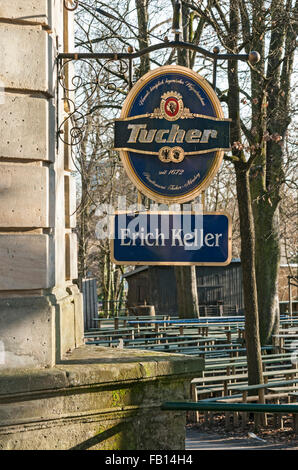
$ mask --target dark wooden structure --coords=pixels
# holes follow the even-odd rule
[[[128,308],[146,304],[149,305],[154,305],[156,314],[174,315],[176,313],[177,303],[175,277],[174,271],[171,266],[142,266],[123,275],[128,283],[127,306]]]
[[[98,307],[97,286],[97,282],[96,278],[86,278],[81,280],[81,289],[83,296],[84,325],[85,332],[92,328],[96,328],[98,325],[94,319],[98,317]]]
[[[200,314],[243,314],[242,276],[240,260],[235,259],[227,266],[196,266],[199,303],[200,307]],[[177,306],[176,283],[174,268],[173,266],[142,266],[126,273],[123,277],[128,281],[128,287],[127,306],[132,307],[146,303],[155,306],[156,315],[177,315]]]
[[[198,294],[200,309],[200,315],[216,315],[243,314],[243,299],[241,263],[239,258],[234,258],[228,266],[196,266]],[[156,315],[177,315],[177,303],[175,274],[173,266],[143,266],[135,269],[124,274],[124,277],[128,283],[128,288],[127,307],[134,307],[138,305],[154,305],[155,309]],[[290,273],[297,272],[297,265],[281,264],[279,274],[279,299],[281,302],[281,313],[285,313],[289,311],[288,304],[288,277]],[[297,311],[297,289],[293,289],[293,309]]]

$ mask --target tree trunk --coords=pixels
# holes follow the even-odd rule
[[[245,334],[247,355],[248,375],[248,384],[254,384],[263,383],[263,377],[261,351],[259,332],[258,308],[256,278],[255,269],[255,261],[254,228],[249,178],[249,166],[246,161],[243,150],[235,149],[233,151],[236,178],[237,198],[239,212],[241,244],[241,259],[243,282],[244,305],[245,315]],[[229,84],[228,99],[229,115],[232,120],[230,135],[232,146],[241,141],[240,104],[238,69],[238,62],[229,60],[228,65],[228,80]],[[237,0],[230,0],[230,27],[229,46],[231,50],[236,51],[239,31],[239,6]]]
[[[181,24],[182,30],[182,40],[188,42],[189,38],[189,9],[183,2],[181,12],[182,23]],[[188,50],[180,48],[177,50],[178,64],[182,66],[189,67],[190,61],[190,54]]]
[[[199,318],[199,310],[197,286],[196,271],[196,266],[176,266],[175,270],[177,297],[178,314],[180,318]],[[182,11],[174,8],[176,2],[172,0],[174,15],[182,15],[182,26],[183,40],[188,41],[189,28],[188,27],[189,9],[184,4],[182,7]],[[189,56],[186,49],[177,49],[177,59],[178,65],[185,66],[189,66]],[[177,25],[180,24],[180,18],[175,18],[174,21]]]
[[[256,248],[256,275],[258,291],[258,301],[261,344],[268,344],[272,343],[272,335],[279,331],[278,276],[280,256],[279,241],[279,212],[280,192],[284,179],[282,146],[291,118],[290,102],[291,84],[295,43],[298,27],[293,21],[297,14],[298,4],[289,2],[271,0],[271,23],[273,27],[271,33],[267,61],[266,81],[260,77],[265,73],[265,41],[264,34],[262,40],[256,34],[251,48],[260,52],[262,59],[256,67],[260,69],[261,75],[252,70],[252,96],[257,102],[252,108],[252,113],[255,119],[254,126],[259,129],[258,133],[262,140],[266,132],[268,141],[262,158],[254,163],[258,165],[258,175],[254,175],[251,181],[255,226]],[[254,29],[264,29],[265,19],[256,8],[254,15]],[[262,107],[258,110],[261,104],[265,105],[266,113]],[[282,137],[281,143],[278,136]]]
[[[176,266],[175,269],[176,284],[177,294],[178,314],[180,318],[199,318],[199,310],[197,289],[196,274],[196,266]]]
[[[258,297],[258,303],[260,330],[260,335],[261,345],[272,344],[272,334],[277,334],[279,327],[279,313],[278,290],[278,274],[280,257],[278,215],[278,209],[273,210],[269,205],[267,201],[260,200],[258,204],[254,204],[253,209],[254,213],[256,241],[255,240],[256,250],[256,273]]]
[[[148,0],[135,0],[136,7],[137,11],[138,23],[138,27],[139,31],[138,36],[139,48],[140,50],[149,47],[148,34]],[[143,76],[146,73],[150,70],[150,59],[148,54],[144,54],[140,59],[140,64],[139,77]]]
[[[87,217],[86,200],[85,202],[87,191],[87,185],[84,179],[82,177],[82,187],[81,206],[81,210],[80,214],[78,218],[78,235],[79,233],[78,240],[78,274],[80,281],[87,276],[87,230],[88,232],[87,223]]]
[[[249,385],[263,383],[262,363],[259,330],[258,308],[255,269],[254,227],[251,203],[248,169],[245,164],[235,163],[236,178],[237,196],[239,210],[241,242],[241,260],[243,280],[244,305],[245,315],[245,333],[247,354],[248,372],[248,381]]]

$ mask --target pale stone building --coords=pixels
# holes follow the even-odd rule
[[[56,137],[56,127],[57,115],[63,113],[63,101],[57,102],[57,82],[55,60],[58,52],[72,48],[72,30],[68,27],[70,13],[63,9],[63,2],[59,0],[47,0],[13,1],[0,0],[0,22],[1,60],[0,79],[5,91],[0,111],[0,126],[1,130],[0,151],[0,330],[5,349],[6,365],[10,367],[51,366],[68,350],[83,344],[83,331],[81,311],[81,296],[73,280],[77,278],[76,236],[73,232],[76,223],[73,205],[75,198],[71,173],[72,167],[68,148],[59,143]]]
[[[57,135],[58,126],[68,109],[58,92],[57,69],[57,53],[73,49],[73,14],[64,7],[76,3],[71,0],[0,0],[0,128],[1,132],[0,147],[0,449],[68,449],[72,448],[125,449],[183,449],[185,413],[162,412],[159,405],[166,400],[183,400],[188,397],[190,378],[200,375],[203,366],[202,360],[183,356],[120,351],[103,348],[88,348],[83,346],[83,320],[81,295],[74,281],[77,276],[77,252],[75,230],[75,195],[69,147],[60,142]]]

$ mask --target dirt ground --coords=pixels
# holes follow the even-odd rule
[[[226,429],[225,417],[216,414],[213,419],[212,424],[207,426],[204,421],[194,424],[188,424],[186,430],[186,450],[206,450],[210,449],[215,450],[234,450],[238,449],[257,450],[298,450],[298,439],[293,430],[292,419],[291,417],[284,419],[283,425],[283,429],[275,427],[272,418],[268,417],[268,426],[256,429],[253,422],[249,422],[247,427],[243,430],[239,427],[234,427],[230,430]]]

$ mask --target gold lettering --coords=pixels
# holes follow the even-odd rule
[[[147,131],[143,129],[143,130],[140,131],[139,142],[142,143],[152,143],[154,139],[155,135],[157,131],[156,129],[151,129],[148,131]]]
[[[200,143],[208,143],[211,132],[211,130],[204,130],[203,135],[201,139]]]
[[[128,140],[128,143],[136,143],[139,132],[142,129],[146,129],[147,125],[145,124],[129,124],[127,127],[128,129],[132,129],[130,136]]]
[[[178,143],[182,143],[184,139],[185,132],[183,129],[179,129],[179,125],[175,125],[177,124],[173,125],[172,126],[167,142],[168,143],[174,143],[175,141]]]
[[[155,141],[158,143],[165,143],[166,141],[166,139],[162,137],[165,133],[169,133],[169,130],[165,129],[161,129],[157,131]]]
[[[186,140],[187,143],[198,143],[200,142],[200,138],[202,134],[202,133],[200,130],[196,129],[191,129],[187,131],[185,140]]]
[[[215,130],[206,129],[202,131],[198,129],[190,129],[186,132],[184,129],[180,129],[178,124],[173,124],[170,130],[166,129],[151,129],[147,130],[147,124],[129,124],[126,128],[131,130],[129,138],[127,142],[130,143],[137,143],[137,141],[141,143],[151,143],[155,140],[156,143],[183,143],[185,138],[186,143],[208,143],[210,138],[217,138],[217,131]],[[169,134],[167,139],[165,134]]]

